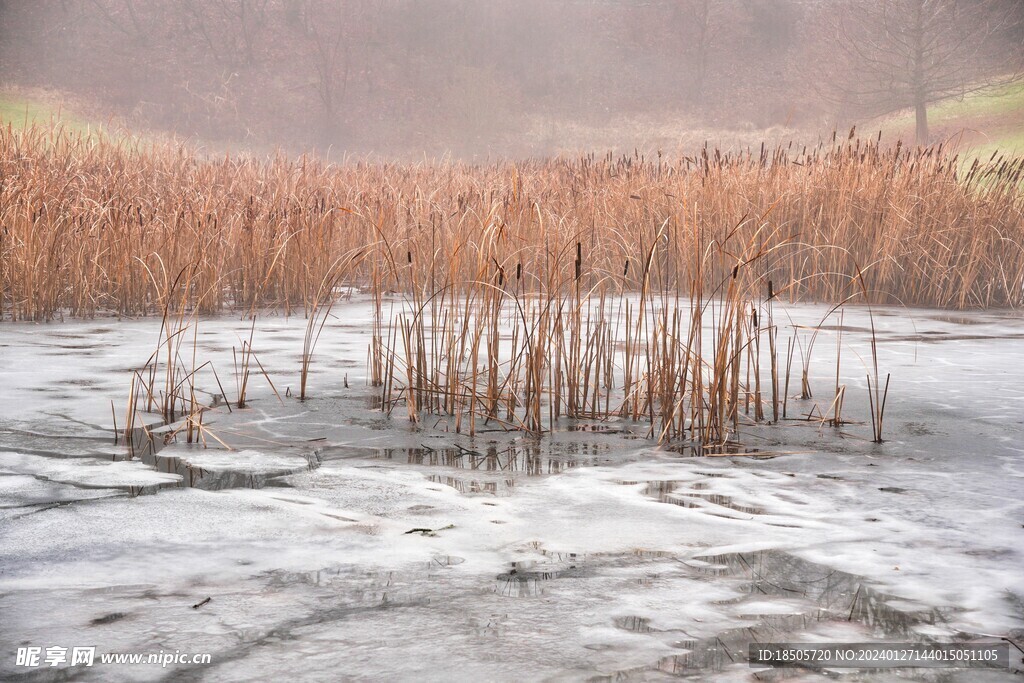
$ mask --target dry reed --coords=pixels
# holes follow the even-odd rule
[[[689,443],[698,453],[729,453],[741,423],[785,420],[794,350],[802,355],[801,397],[810,399],[809,366],[817,329],[807,342],[792,337],[781,360],[772,303],[781,299],[904,304],[959,308],[1024,304],[1024,160],[995,157],[964,170],[943,148],[906,149],[855,139],[796,150],[786,147],[734,155],[712,150],[670,161],[611,155],[472,165],[457,163],[326,165],[314,159],[201,159],[185,147],[76,136],[56,127],[0,128],[0,313],[13,320],[46,320],[62,316],[163,314],[158,351],[134,378],[124,434],[135,430],[141,405],[204,444],[208,434],[196,388],[195,323],[198,313],[275,307],[308,317],[298,386],[304,399],[313,351],[341,287],[363,286],[374,298],[368,378],[389,413],[402,404],[413,423],[426,414],[449,416],[455,431],[474,434],[482,424],[537,433],[553,428],[560,420],[623,419],[647,424],[652,440]],[[868,379],[873,438],[880,443],[888,381],[882,385],[872,333],[873,378]],[[833,403],[819,418],[840,427],[845,396],[837,361]],[[245,406],[252,338],[242,344],[237,406]],[[392,292],[399,296],[398,316],[385,319],[383,301]],[[190,330],[194,336],[191,363],[182,344]]]
[[[442,284],[459,290],[480,278],[483,264],[499,264],[506,282],[581,279],[573,251],[586,256],[587,278],[615,280],[624,291],[640,291],[645,274],[641,268],[656,232],[663,234],[653,269],[666,282],[688,283],[694,276],[688,231],[699,231],[704,244],[719,240],[735,225],[742,241],[763,227],[742,217],[768,215],[771,239],[787,244],[762,265],[775,287],[773,298],[836,301],[844,297],[857,263],[862,267],[868,302],[957,308],[1015,306],[1024,303],[1024,160],[996,157],[964,169],[940,147],[921,149],[885,148],[863,139],[732,155],[710,150],[674,161],[612,156],[471,165],[453,162],[415,164],[363,163],[329,166],[310,158],[256,160],[244,158],[201,159],[184,147],[80,136],[49,127],[31,126],[23,130],[0,128],[0,310],[6,319],[37,320],[111,312],[129,317],[160,312],[159,293],[147,271],[191,269],[205,298],[188,302],[203,312],[271,307],[310,313],[336,259],[374,244],[373,253],[350,270],[350,281],[420,295]],[[721,282],[720,263],[708,263],[704,278]],[[554,245],[568,249],[567,259],[551,261]]]

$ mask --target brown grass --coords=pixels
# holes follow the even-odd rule
[[[778,299],[905,304],[958,308],[1024,304],[1024,159],[995,158],[966,170],[941,148],[906,149],[853,139],[798,150],[781,147],[736,155],[712,150],[676,160],[597,156],[475,166],[457,163],[325,165],[311,158],[201,160],[184,147],[75,136],[52,126],[0,131],[0,311],[7,320],[46,320],[62,316],[163,314],[158,350],[133,381],[124,433],[137,429],[139,409],[157,413],[193,441],[219,440],[205,425],[194,378],[208,367],[195,359],[196,314],[275,307],[307,317],[298,395],[305,399],[315,345],[340,291],[363,286],[376,303],[367,375],[387,412],[403,406],[411,422],[430,414],[449,418],[455,431],[473,434],[483,425],[539,433],[564,420],[624,419],[648,425],[648,436],[660,442],[688,442],[700,453],[730,452],[741,423],[786,420],[794,350],[801,354],[801,396],[810,398],[809,368],[814,339],[789,338],[782,359],[772,305]],[[888,377],[883,385],[873,336],[869,390],[873,440],[881,442]],[[245,402],[252,352],[252,339],[243,343],[236,377],[239,408]],[[838,358],[833,402],[817,417],[838,427],[845,423]],[[385,318],[383,301],[396,293],[398,316]],[[193,335],[191,360],[184,344]]]
[[[505,268],[496,258],[478,263],[480,277],[470,282],[436,284],[424,290],[415,287],[399,303],[394,320],[381,320],[381,296],[377,296],[375,331],[374,348],[381,349],[378,368],[371,367],[370,377],[381,377],[381,406],[389,413],[403,403],[411,422],[420,422],[426,414],[437,416],[458,433],[476,434],[480,426],[538,434],[558,428],[560,421],[627,421],[630,425],[646,424],[648,439],[687,447],[699,455],[736,453],[741,424],[778,422],[785,411],[785,389],[780,385],[778,331],[773,315],[774,285],[765,264],[791,243],[771,227],[767,214],[736,224],[718,240],[709,240],[695,224],[685,233],[688,283],[664,266],[674,250],[666,241],[667,222],[646,240],[649,245],[635,268],[641,273],[638,291],[629,290],[629,264],[614,279],[592,265],[581,241],[551,245],[544,280],[524,281],[520,266]],[[845,387],[840,387],[838,360],[835,400],[829,410],[831,423],[839,428]],[[808,386],[809,350],[803,380]],[[871,416],[881,422],[882,405]],[[789,340],[789,367],[795,339]],[[411,259],[398,270],[415,268]]]
[[[690,232],[697,232],[700,244],[721,243],[733,229],[739,244],[756,233],[786,245],[761,264],[778,298],[837,301],[846,295],[857,264],[862,268],[869,301],[956,308],[1014,306],[1024,303],[1024,160],[996,158],[958,176],[958,162],[940,149],[885,149],[858,139],[801,150],[782,148],[734,156],[713,150],[671,162],[633,157],[588,157],[473,166],[450,162],[413,165],[351,163],[336,168],[308,158],[200,160],[184,147],[107,141],[43,127],[0,130],[0,305],[7,319],[37,320],[111,312],[131,316],[159,313],[159,293],[153,282],[188,268],[195,273],[196,291],[210,291],[209,296],[189,302],[204,312],[272,306],[310,314],[337,258],[373,244],[375,252],[350,270],[350,281],[406,292],[465,286],[496,268],[530,286],[573,279],[577,243],[587,259],[584,290],[605,279],[630,292],[643,286],[643,263],[656,239],[660,240],[651,272],[659,287],[687,289],[693,276]],[[722,262],[713,262],[701,276],[720,281]],[[749,217],[764,216],[770,231]],[[570,250],[568,258],[553,258],[560,249]]]

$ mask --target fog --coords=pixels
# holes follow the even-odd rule
[[[138,129],[164,131],[233,148],[303,150],[400,158],[449,154],[467,158],[544,155],[587,149],[679,151],[702,143],[743,144],[823,132],[899,108],[920,105],[1018,71],[1022,53],[1024,4],[1016,0],[491,0],[45,0],[30,2],[0,1],[0,72],[5,85],[57,92],[88,113]]]

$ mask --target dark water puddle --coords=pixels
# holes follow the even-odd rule
[[[93,619],[88,623],[92,626],[100,626],[110,624],[125,619],[129,614],[122,612],[113,612]]]
[[[848,325],[832,324],[820,324],[814,328],[826,331],[856,332],[865,333],[871,333],[873,328],[869,327]]]
[[[62,332],[50,332],[48,336],[58,339],[70,339],[74,340],[83,339],[89,339],[90,335],[78,333]]]
[[[621,481],[622,485],[631,485],[644,484],[643,494],[660,502],[688,508],[707,510],[714,515],[716,508],[725,508],[741,513],[753,515],[760,515],[765,513],[764,508],[738,502],[728,495],[708,493],[703,492],[708,488],[708,483],[699,481],[657,480],[648,482],[634,481]],[[704,476],[717,476],[708,473]]]
[[[558,563],[539,563],[533,560],[512,562],[508,571],[497,576],[495,592],[504,597],[539,597],[546,593],[549,582],[559,579],[570,578],[583,578],[592,575],[592,569],[583,564],[582,557],[578,560]]]
[[[6,448],[23,454],[64,460],[93,459],[112,461],[139,460],[159,472],[179,475],[180,480],[141,485],[88,483],[58,480],[53,482],[81,489],[97,489],[122,491],[134,496],[153,494],[162,489],[190,487],[208,490],[218,490],[234,488],[257,488],[283,484],[279,480],[283,477],[317,468],[322,462],[318,450],[306,451],[297,448],[294,466],[261,469],[255,472],[242,467],[235,469],[228,468],[206,469],[188,462],[189,450],[175,449],[175,456],[164,453],[166,429],[155,425],[145,429],[138,427],[122,438],[120,445],[113,445],[113,436],[108,438],[77,435],[54,435],[11,430],[0,431],[0,449]],[[91,444],[107,444],[107,448],[99,449]],[[54,503],[65,504],[67,500],[55,500]]]
[[[961,325],[981,325],[1002,322],[1002,319],[997,316],[987,315],[972,315],[974,316],[939,313],[926,316],[927,319]]]
[[[480,450],[473,450],[457,446],[453,447],[431,448],[427,447],[379,449],[378,457],[414,465],[443,467],[499,473],[503,472],[524,474],[528,476],[538,476],[548,474],[557,474],[582,464],[597,464],[600,458],[599,450],[607,454],[609,447],[599,448],[593,445],[567,444],[557,450],[549,445],[513,445],[504,446],[490,445]]]
[[[1009,340],[1024,339],[1024,334],[1017,333],[997,334],[988,335],[978,334],[949,334],[945,333],[940,335],[902,335],[886,337],[885,341],[890,342],[911,342],[934,343],[953,341],[973,341],[996,340]]]
[[[324,443],[319,450],[308,450],[308,445],[297,449],[294,466],[254,469],[245,465],[220,467],[209,469],[190,463],[188,455],[203,446],[180,444],[184,434],[172,435],[172,427],[152,423],[146,428],[137,427],[122,435],[123,444],[112,447],[108,453],[86,453],[66,447],[67,442],[57,436],[49,440],[36,454],[55,457],[88,455],[115,460],[140,460],[159,472],[178,475],[179,481],[134,486],[124,485],[108,487],[125,491],[132,496],[150,494],[162,489],[186,487],[214,490],[288,485],[282,477],[317,468],[326,460],[355,458],[388,460],[405,464],[438,469],[438,473],[429,475],[431,480],[467,494],[506,495],[514,488],[516,478],[558,474],[576,467],[619,463],[630,457],[614,447],[622,437],[609,437],[598,428],[590,438],[585,435],[591,430],[565,431],[539,439],[488,440],[484,445],[478,440],[469,442],[470,447],[450,443],[440,447],[362,448],[334,446]],[[178,443],[178,447],[165,451],[167,443]]]
[[[581,432],[607,434],[620,434],[624,432],[623,428],[603,423],[575,423],[564,426],[564,430],[568,432]]]
[[[698,576],[717,582],[728,581],[736,586],[737,597],[726,604],[734,604],[740,614],[744,614],[744,605],[750,605],[750,613],[740,617],[750,625],[727,630],[710,638],[694,639],[679,631],[658,629],[655,621],[643,615],[633,615],[614,619],[615,627],[634,633],[682,635],[673,645],[684,652],[662,658],[653,665],[618,672],[608,677],[597,677],[591,680],[626,680],[643,677],[653,671],[680,677],[699,679],[708,673],[747,662],[748,645],[753,642],[781,642],[792,640],[796,634],[829,630],[828,625],[856,624],[869,634],[863,640],[924,642],[928,639],[917,632],[915,627],[947,623],[942,610],[925,606],[917,608],[870,585],[865,578],[800,558],[781,550],[766,550],[749,553],[733,553],[693,558],[682,563]],[[759,604],[785,599],[783,613],[758,614]]]
[[[102,382],[95,380],[82,378],[84,379],[72,379],[62,380],[61,383],[66,385],[84,388],[93,388],[102,386]]]
[[[723,444],[705,444],[695,441],[687,441],[668,445],[664,450],[688,457],[743,456],[749,456],[754,458],[769,459],[776,457],[776,454],[764,452],[757,448],[745,446],[740,443],[731,442]]]
[[[629,552],[597,553],[583,553],[554,551],[537,547],[536,551],[543,556],[543,560],[522,560],[509,563],[509,569],[496,577],[495,593],[504,597],[525,598],[544,596],[556,585],[556,581],[566,579],[586,579],[598,576],[605,570],[612,569],[630,568],[650,563],[663,566],[677,558],[675,553],[665,551],[638,549]],[[640,575],[636,580],[640,585],[650,585],[660,576],[655,572]]]
[[[868,584],[865,578],[806,560],[778,549],[750,553],[734,553],[696,558],[699,563],[686,563],[700,574],[717,577],[726,577],[740,581],[742,592],[750,596],[767,596],[789,598],[800,598],[816,605],[820,613],[862,623],[877,629],[878,635],[893,636],[911,636],[915,625],[940,623],[944,621],[938,609],[924,608],[917,612],[891,607],[887,603],[898,599],[879,592]]]
[[[513,479],[505,479],[490,481],[482,481],[475,479],[444,475],[431,475],[426,478],[433,483],[442,484],[456,490],[460,493],[466,495],[480,494],[496,496],[506,496],[511,494],[515,483]]]
[[[651,621],[649,618],[636,616],[628,616],[615,618],[613,622],[616,628],[633,633],[648,633],[652,632]]]
[[[425,445],[414,447],[373,449],[369,451],[369,457],[422,467],[445,469],[443,473],[427,475],[430,481],[448,486],[464,494],[508,495],[512,491],[518,476],[535,477],[558,474],[580,466],[591,466],[621,462],[621,457],[616,457],[610,444],[540,440],[527,443],[488,444],[474,449],[458,446],[429,447]],[[357,453],[349,449],[348,457],[358,457]]]
[[[179,455],[161,455],[161,438],[148,439],[143,436],[145,445],[129,454],[128,459],[137,458],[160,472],[179,475],[181,480],[144,487],[133,487],[132,495],[138,495],[152,493],[161,488],[178,488],[187,487],[213,491],[237,488],[259,489],[271,485],[282,485],[280,479],[286,476],[316,469],[323,463],[318,450],[298,451],[296,455],[296,465],[289,467],[263,468],[256,472],[241,468],[237,470],[226,468],[208,469],[189,463],[187,453]]]
[[[696,501],[705,501],[711,505],[728,508],[745,514],[756,515],[764,514],[765,509],[755,506],[742,504],[737,502],[730,496],[718,494],[678,494],[677,497],[681,501],[679,504],[694,507],[708,507]]]

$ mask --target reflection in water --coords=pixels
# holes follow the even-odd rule
[[[181,475],[181,482],[163,484],[151,488],[184,487],[191,487],[207,490],[221,490],[237,488],[259,489],[271,484],[277,478],[318,468],[322,462],[317,451],[296,452],[295,466],[263,469],[257,473],[244,469],[235,470],[223,469],[209,470],[192,464],[182,457],[161,455],[152,448],[136,452],[136,456],[159,471]],[[147,493],[152,492],[146,488],[135,493]]]
[[[696,567],[697,571],[709,575],[730,577],[741,581],[741,590],[749,595],[796,598],[812,603],[817,607],[813,620],[836,619],[859,623],[872,628],[876,637],[897,636],[912,639],[916,632],[913,627],[923,624],[935,624],[945,621],[937,608],[910,610],[890,606],[897,601],[893,596],[886,595],[867,585],[862,577],[805,560],[777,549],[756,552],[702,557],[703,563]],[[792,631],[791,625],[784,620],[781,630]],[[762,615],[757,618],[762,622],[771,622]]]
[[[585,444],[573,442],[555,445],[538,443],[524,444],[512,444],[500,447],[491,444],[484,450],[473,450],[458,446],[438,448],[421,447],[380,449],[378,457],[416,465],[435,466],[492,472],[514,472],[532,476],[560,473],[576,466],[596,464],[599,457],[608,453],[610,447],[606,444]]]
[[[253,472],[243,467],[236,470],[225,468],[210,470],[194,465],[187,460],[188,452],[170,456],[160,454],[170,433],[166,427],[154,428],[137,427],[125,434],[126,451],[123,456],[127,459],[138,459],[160,472],[179,475],[181,479],[176,483],[165,483],[153,487],[137,488],[130,493],[136,495],[155,492],[159,488],[191,487],[206,490],[221,490],[239,488],[259,489],[284,476],[318,468],[322,462],[319,450],[297,450],[294,466],[269,469]],[[174,452],[182,453],[180,448]]]
[[[432,482],[441,484],[450,487],[463,494],[481,494],[497,496],[509,495],[514,485],[514,479],[503,479],[499,481],[481,481],[444,475],[431,475],[426,478]]]
[[[265,467],[255,472],[243,465],[236,469],[225,468],[207,469],[191,464],[188,460],[189,456],[203,449],[201,445],[172,449],[173,456],[164,451],[166,428],[156,427],[149,429],[138,427],[130,431],[118,446],[109,447],[110,440],[70,435],[52,436],[22,432],[15,434],[17,441],[13,444],[19,452],[57,459],[78,458],[87,455],[113,461],[139,460],[159,472],[178,475],[180,480],[141,485],[133,485],[113,483],[96,487],[124,490],[132,496],[153,494],[162,489],[192,487],[207,490],[219,490],[237,488],[259,489],[269,485],[279,484],[278,479],[284,476],[318,468],[322,461],[320,451],[301,448],[294,449],[294,464],[270,468]],[[97,444],[83,453],[83,446]],[[99,449],[99,443],[108,445],[108,449]],[[7,445],[0,438],[0,450]],[[83,484],[75,484],[82,488],[94,488]]]
[[[488,445],[486,449],[474,450],[459,446],[432,448],[425,446],[409,448],[385,448],[375,450],[375,457],[418,466],[449,468],[457,471],[427,476],[430,481],[448,486],[464,494],[508,495],[515,485],[515,476],[529,477],[558,474],[579,466],[595,465],[608,457],[610,446],[606,444],[569,442],[557,443],[541,442]]]
[[[695,558],[682,563],[698,576],[735,584],[738,596],[733,603],[750,625],[728,630],[706,639],[691,639],[681,632],[683,639],[675,641],[675,646],[685,651],[661,659],[648,669],[683,677],[700,677],[700,672],[719,671],[730,666],[747,662],[748,647],[751,642],[782,642],[794,639],[794,635],[822,628],[826,622],[856,624],[868,632],[863,640],[924,642],[925,638],[915,628],[922,625],[944,623],[943,614],[937,608],[906,609],[895,607],[900,601],[868,585],[863,578],[803,559],[779,550],[766,550],[749,553],[733,553]],[[613,620],[617,628],[636,633],[661,633],[650,618],[636,615]],[[789,613],[761,614],[765,598],[786,599]],[[800,675],[799,669],[772,671],[773,677]],[[608,680],[632,678],[628,673],[620,672]]]
[[[434,569],[438,567],[445,568],[462,564],[466,561],[464,558],[452,555],[435,555],[428,564],[428,568]]]
[[[512,562],[509,571],[498,575],[496,579],[496,587],[495,592],[502,596],[519,598],[530,597],[536,597],[546,594],[546,583],[552,580],[567,578],[584,578],[590,574],[583,565],[574,561],[565,563],[561,567],[546,564],[540,565],[534,561]]]
[[[652,631],[649,618],[636,616],[618,617],[612,621],[616,627],[626,631],[637,633],[648,633]]]
[[[722,507],[746,514],[759,515],[766,513],[764,509],[758,506],[738,502],[731,496],[721,494],[705,493],[709,483],[700,481],[658,480],[648,482],[632,481],[625,481],[619,482],[625,485],[644,484],[643,494],[663,503],[677,505],[682,507],[706,509],[714,513],[714,506]]]

